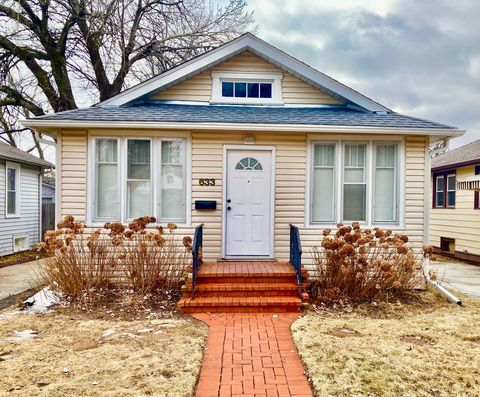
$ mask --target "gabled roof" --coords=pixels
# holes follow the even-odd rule
[[[29,164],[35,165],[39,166],[43,168],[54,168],[53,164],[45,160],[43,160],[31,154],[25,152],[21,150],[10,145],[4,143],[0,143],[0,158],[12,161]]]
[[[457,166],[463,166],[471,164],[480,163],[480,139],[475,141],[467,144],[458,148],[449,151],[433,158],[431,162],[431,166],[432,170],[440,169],[445,168],[453,168]]]
[[[280,107],[233,105],[201,105],[150,103],[119,107],[95,107],[80,109],[43,116],[34,120],[40,121],[65,120],[91,122],[109,122],[182,123],[207,123],[211,126],[217,123],[242,124],[285,125],[303,125],[361,127],[396,128],[401,129],[410,128],[443,130],[448,129],[454,131],[454,127],[417,118],[402,115],[393,112],[382,114],[356,110],[342,106],[334,107]]]
[[[363,95],[291,56],[250,33],[247,33],[223,45],[193,59],[183,63],[159,75],[126,90],[96,105],[101,107],[106,106],[119,106],[140,100],[176,83],[187,79],[228,59],[243,51],[248,50],[280,68],[285,70],[308,83],[332,96],[340,99],[349,104],[355,105],[373,112],[387,112],[391,110]]]

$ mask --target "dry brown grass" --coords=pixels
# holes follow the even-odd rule
[[[293,324],[292,328],[295,341],[317,396],[446,396],[480,396],[480,301],[463,296],[464,308],[440,300],[427,291],[422,302],[409,305],[381,304],[377,307],[365,306],[355,309],[349,313],[334,311],[308,314]]]
[[[52,397],[89,396],[189,396],[193,395],[202,357],[202,352],[207,334],[207,326],[197,321],[183,316],[166,319],[127,321],[95,319],[75,313],[75,317],[60,313],[54,312],[48,315],[22,314],[0,318],[0,396],[47,396]],[[15,342],[10,338],[14,330],[35,329],[39,337],[21,342]],[[116,336],[101,337],[106,329],[115,329]],[[153,328],[148,334],[137,332],[146,328]],[[138,339],[124,334],[128,333],[142,337]]]

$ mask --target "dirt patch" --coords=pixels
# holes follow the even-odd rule
[[[348,328],[337,328],[327,332],[327,334],[340,338],[355,337],[361,336],[361,335],[358,331]]]
[[[0,268],[13,265],[24,263],[48,257],[45,253],[41,253],[36,250],[27,250],[29,251],[24,251],[13,254],[0,257]]]
[[[430,337],[421,335],[404,335],[399,337],[400,340],[409,344],[413,344],[419,346],[434,345],[435,343],[434,339]]]
[[[168,316],[151,312],[147,319],[141,312],[141,319],[122,320],[120,315],[108,318],[105,311],[82,313],[81,309],[69,312],[65,306],[61,311],[55,310],[48,314],[18,314],[12,315],[7,312],[0,313],[0,363],[2,375],[0,379],[0,395],[65,397],[70,396],[139,396],[192,396],[202,359],[203,349],[208,331],[205,325],[193,319],[174,315]],[[19,341],[11,337],[16,333],[32,330],[37,337]]]
[[[480,395],[480,348],[478,328],[480,321],[480,300],[461,295],[464,306],[460,307],[439,299],[429,291],[418,296],[420,300],[408,304],[392,302],[363,305],[356,307],[326,308],[307,314],[292,325],[294,339],[305,366],[306,373],[311,380],[316,396],[381,396],[386,397],[409,396],[462,396],[471,397]],[[362,337],[342,337],[356,334],[353,332],[338,333],[341,328],[358,332]]]

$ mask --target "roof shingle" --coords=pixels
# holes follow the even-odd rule
[[[449,151],[441,155],[437,156],[432,159],[431,167],[432,169],[464,163],[476,161],[480,162],[480,139],[455,149]]]
[[[25,152],[17,148],[10,145],[4,143],[0,143],[0,158],[3,158],[9,160],[36,165],[40,166],[44,168],[54,168],[53,164],[45,160],[43,160],[31,154]]]

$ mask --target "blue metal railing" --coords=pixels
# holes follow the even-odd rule
[[[195,232],[193,241],[192,246],[192,299],[194,299],[197,279],[197,274],[199,270],[200,266],[202,262],[203,238],[203,224],[201,224],[195,228]]]
[[[296,273],[298,288],[299,297],[302,298],[302,275],[301,262],[302,250],[301,246],[299,229],[294,225],[290,224],[290,262],[294,268]]]

